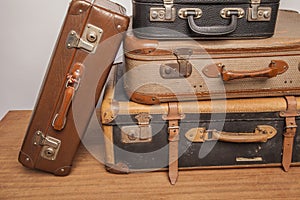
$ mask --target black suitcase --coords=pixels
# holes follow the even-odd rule
[[[106,158],[106,166],[109,171],[117,173],[124,173],[162,169],[169,166],[169,175],[173,184],[176,180],[178,167],[183,169],[204,168],[227,168],[281,166],[287,171],[291,165],[300,165],[300,131],[297,127],[300,123],[300,97],[289,96],[283,97],[240,99],[164,103],[156,105],[144,105],[129,101],[123,90],[122,79],[122,69],[120,69],[111,75],[105,94],[101,109],[101,116],[105,138]]]
[[[136,36],[141,38],[164,39],[192,38],[195,39],[214,39],[247,38],[260,38],[271,37],[274,32],[279,4],[279,0],[204,0],[133,0],[133,28]]]

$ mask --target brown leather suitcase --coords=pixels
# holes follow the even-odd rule
[[[70,173],[73,158],[93,112],[99,96],[123,38],[123,32],[127,30],[129,19],[125,14],[125,9],[119,5],[106,0],[73,0],[70,5],[47,71],[29,126],[27,130],[19,156],[19,160],[24,166],[49,172],[58,175],[66,175]]]
[[[238,40],[198,41],[186,40],[182,41],[174,40],[170,41],[160,40],[145,40],[134,37],[133,33],[128,31],[124,48],[125,48],[126,72],[124,79],[124,86],[128,94],[132,100],[139,103],[152,104],[173,101],[198,100],[225,98],[259,97],[268,96],[275,96],[296,95],[300,95],[300,46],[299,42],[300,38],[300,16],[297,12],[287,11],[280,11],[278,17],[275,34],[273,37],[265,39],[247,40]]]
[[[124,78],[121,65],[115,74],[111,74],[106,90],[101,108],[101,114],[106,156],[105,164],[108,171],[115,173],[143,172],[169,169],[170,180],[174,184],[177,178],[179,169],[241,168],[250,167],[278,167],[283,166],[284,170],[288,171],[291,165],[300,165],[300,131],[299,127],[300,123],[300,96],[295,96],[260,98],[251,98],[205,101],[173,102],[151,105],[139,104],[129,100],[124,91],[122,78]]]

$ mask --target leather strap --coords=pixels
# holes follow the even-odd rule
[[[169,110],[168,115],[163,117],[164,120],[168,120],[168,125],[169,125],[168,129],[169,137],[168,136],[169,144],[169,178],[172,185],[176,183],[178,176],[178,153],[179,133],[179,120],[183,118],[183,115],[180,114],[178,108],[178,103],[176,102],[170,102],[168,106],[169,106]]]
[[[296,120],[296,116],[300,116],[299,115],[297,111],[297,102],[295,97],[293,96],[287,96],[286,98],[285,96],[287,103],[287,111],[285,112],[281,112],[280,115],[281,117],[285,117],[286,126],[285,128],[283,145],[283,149],[282,164],[284,171],[288,171],[290,167],[292,160],[292,156],[293,148],[294,138],[296,134],[297,127]]]

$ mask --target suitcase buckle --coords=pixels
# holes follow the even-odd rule
[[[188,78],[192,73],[192,65],[189,61],[190,57],[193,53],[193,50],[188,48],[179,48],[181,49],[176,49],[173,53],[177,58],[177,63],[173,63],[163,64],[160,66],[160,74],[162,78],[167,79],[184,78]]]
[[[134,117],[138,120],[138,125],[128,126],[123,126],[121,129],[121,139],[123,143],[138,143],[151,142],[152,140],[152,128],[150,124],[150,122],[152,118],[152,116],[147,113],[141,113]]]
[[[95,53],[96,49],[101,38],[103,33],[103,30],[100,28],[90,24],[88,24],[85,28],[84,32],[81,38],[80,37],[76,32],[77,31],[72,30],[69,34],[67,40],[67,45],[66,43],[67,48],[77,48],[85,50],[89,52],[90,53]]]
[[[150,8],[150,21],[156,21],[160,22],[171,21],[175,21],[176,15],[176,10],[177,9],[173,8],[173,0],[164,0],[164,7],[165,8],[159,7]]]
[[[261,0],[251,0],[251,8],[248,9],[248,21],[270,21],[271,19],[272,8],[270,7],[260,7]]]
[[[48,160],[52,160],[52,161],[56,159],[58,153],[60,148],[61,142],[59,139],[54,138],[50,136],[45,136],[41,131],[37,131],[34,136],[33,140],[33,144],[36,146],[42,146],[41,154],[40,154],[42,158],[44,158]]]

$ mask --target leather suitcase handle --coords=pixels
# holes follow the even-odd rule
[[[217,78],[221,76],[224,82],[237,79],[254,78],[260,77],[263,78],[271,78],[284,73],[288,70],[289,66],[288,65],[285,61],[279,60],[272,60],[268,67],[260,70],[250,71],[236,71],[226,70],[226,66],[221,63],[208,65],[204,67],[202,71],[204,75],[208,77],[209,78]]]
[[[270,62],[269,67],[259,70],[251,71],[245,72],[247,71],[234,71],[226,70],[226,67],[224,66],[223,65],[220,69],[220,71],[223,81],[228,81],[237,79],[252,78],[256,78],[260,77],[265,78],[271,78],[275,77],[280,74],[284,73],[287,69],[287,65],[288,66],[285,62],[281,61],[271,61],[271,64]]]
[[[204,128],[194,128],[189,130],[185,135],[185,136],[189,141],[194,142],[198,142],[213,141],[218,140],[223,142],[240,143],[252,143],[263,142],[267,142],[267,140],[272,138],[277,134],[277,130],[273,127],[268,125],[260,125],[255,128],[255,129],[253,133],[236,133],[226,132],[214,130],[207,130]]]
[[[75,93],[79,86],[81,77],[83,72],[83,65],[78,63],[76,63],[69,74],[67,76],[66,88],[64,92],[64,96],[62,102],[58,111],[53,120],[52,125],[54,129],[59,131],[63,129],[65,126],[67,114]]]
[[[194,16],[192,15],[190,15],[187,17],[189,26],[193,32],[203,35],[214,36],[223,35],[231,33],[235,31],[237,27],[238,18],[237,15],[233,14],[231,16],[231,23],[227,26],[219,26],[201,27],[197,26],[194,20]]]

